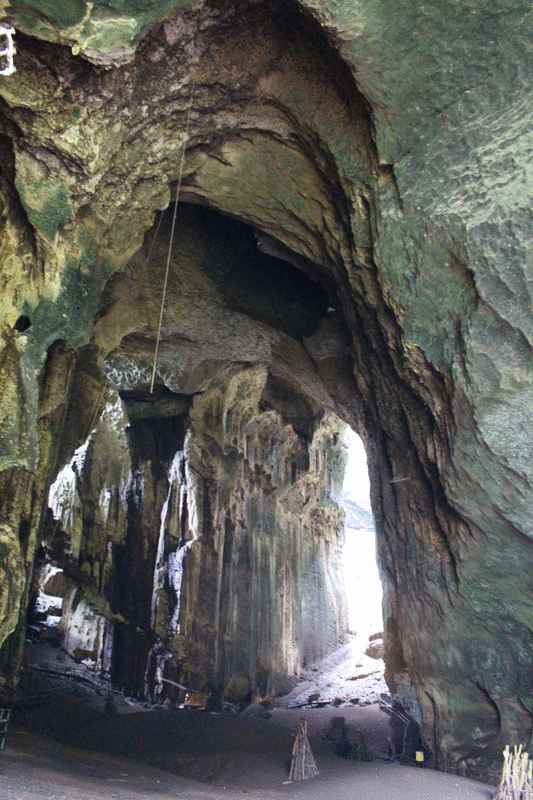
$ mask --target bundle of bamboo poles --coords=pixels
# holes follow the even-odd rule
[[[303,720],[299,723],[293,747],[291,764],[289,776],[289,781],[302,781],[317,776],[319,772],[311,748],[307,733],[307,721]]]
[[[524,751],[522,745],[514,747],[512,751],[508,745],[503,752],[504,761],[501,780],[495,800],[533,800],[533,762],[530,758],[528,753]]]

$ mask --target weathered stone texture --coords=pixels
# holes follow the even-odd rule
[[[233,375],[228,382],[203,394],[193,403],[191,432],[186,447],[187,468],[193,491],[189,490],[194,542],[188,555],[179,635],[185,653],[189,653],[195,683],[211,676],[212,685],[236,700],[271,694],[287,686],[287,680],[297,676],[302,666],[326,655],[341,642],[347,627],[342,574],[343,515],[333,498],[342,478],[343,456],[338,419],[326,419],[303,431],[284,419],[285,408],[278,409],[276,386],[269,390],[265,369],[255,369]],[[212,646],[205,652],[206,639]]]
[[[190,416],[142,417],[131,423],[125,441],[125,419],[119,402],[108,404],[94,433],[53,482],[49,501],[55,519],[44,538],[50,558],[61,568],[70,586],[63,605],[63,647],[73,655],[110,670],[115,681],[131,691],[161,695],[162,684],[153,686],[149,670],[152,654],[159,651],[167,663],[163,675],[239,702],[278,691],[300,672],[302,665],[325,655],[341,643],[347,627],[342,575],[343,514],[332,497],[338,493],[343,471],[342,425],[332,417],[311,423],[313,428],[300,433],[281,416],[288,411],[287,400],[276,410],[277,390],[267,388],[268,372],[261,367],[231,373],[194,401]],[[136,400],[129,398],[128,407],[136,417]],[[106,646],[111,637],[114,642],[107,661]]]

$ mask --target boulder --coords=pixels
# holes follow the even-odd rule
[[[375,659],[383,659],[385,655],[384,643],[382,639],[375,639],[371,641],[365,652],[368,657]]]

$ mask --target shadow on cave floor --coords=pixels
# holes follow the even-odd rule
[[[285,784],[286,770],[280,767],[285,753],[278,747],[268,750],[263,749],[255,754],[240,750],[225,753],[226,764],[232,762],[244,781],[252,771],[248,767],[253,760],[262,767],[263,781],[268,776],[268,785],[258,789],[251,781],[246,788],[231,786],[228,782],[209,786],[133,760],[74,748],[20,729],[12,731],[8,748],[0,757],[0,800],[96,800],[105,797],[109,800],[135,800],[143,798],[194,800],[235,800],[245,797],[251,800],[268,800],[304,797],[308,800],[345,800],[349,798],[363,798],[367,800],[489,800],[494,790],[473,781],[431,771],[375,762],[370,764],[356,764],[317,754],[321,775],[311,781],[300,784]],[[158,725],[157,715],[145,714],[139,716],[147,722],[154,721]],[[276,735],[271,738],[279,744],[280,740]]]
[[[10,732],[8,747],[0,757],[0,800],[91,800],[102,797],[133,800],[147,797],[216,800],[246,797],[255,800],[283,797],[294,798],[305,795],[307,800],[344,800],[353,796],[370,800],[475,800],[492,796],[486,786],[455,776],[403,766],[377,758],[368,764],[339,758],[334,752],[329,732],[333,718],[344,715],[348,731],[361,731],[368,739],[369,747],[377,751],[387,736],[387,720],[376,705],[291,709],[286,699],[281,699],[269,719],[250,716],[143,707],[140,702],[123,699],[110,711],[106,706],[106,687],[89,686],[77,664],[77,680],[66,681],[42,672],[34,681],[32,691],[42,699],[39,704],[22,707]],[[305,784],[287,784],[287,769],[295,728],[302,716],[308,720],[311,741],[321,776]],[[53,672],[53,657],[60,658],[62,670],[69,666],[58,648],[36,645],[31,656]],[[351,659],[350,644],[329,659],[330,674],[337,674]]]

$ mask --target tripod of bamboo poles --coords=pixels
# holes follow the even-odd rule
[[[299,723],[293,747],[291,764],[289,776],[289,781],[303,781],[317,776],[319,772],[313,755],[308,737],[306,720],[303,720]]]

